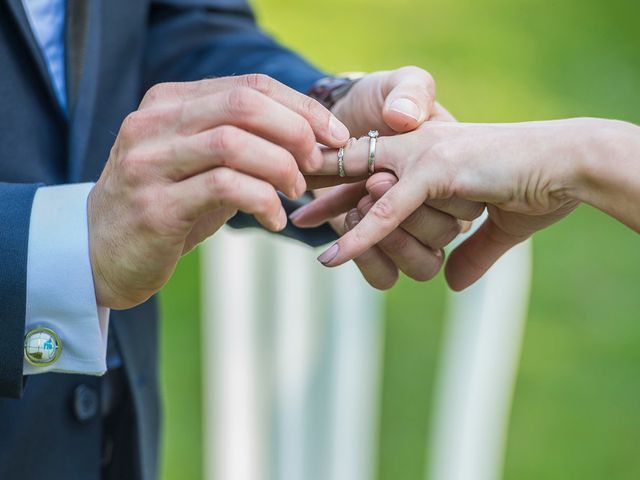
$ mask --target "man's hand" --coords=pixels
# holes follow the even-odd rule
[[[396,70],[372,73],[359,80],[344,98],[338,101],[331,111],[343,121],[353,135],[360,136],[376,128],[382,136],[412,131],[428,120],[455,121],[453,117],[435,101],[435,83],[431,75],[423,69],[410,66]],[[456,214],[463,216],[468,205],[455,203],[440,209],[436,206],[425,205],[415,211],[411,219],[379,243],[354,260],[369,284],[380,289],[390,289],[398,279],[399,271],[418,281],[425,281],[434,277],[441,268],[444,258],[442,248],[458,235],[463,225],[457,219]],[[335,217],[329,222],[339,235],[354,228],[366,214],[373,203],[393,185],[393,180],[386,176],[378,183],[364,181],[327,190]],[[318,223],[311,212],[305,213],[303,208],[290,218],[299,227],[313,226]],[[320,190],[319,195],[326,194]]]
[[[322,165],[322,156],[316,141],[336,147],[346,143],[349,131],[317,102],[265,76],[251,75],[179,84],[164,84],[153,87],[145,96],[138,110],[124,120],[103,173],[89,196],[88,209],[90,252],[98,305],[118,309],[128,308],[143,302],[160,289],[170,277],[180,256],[216,231],[239,210],[254,215],[261,224],[274,232],[285,227],[287,219],[278,196],[278,190],[293,198],[299,197],[307,188],[300,170],[315,171]]]

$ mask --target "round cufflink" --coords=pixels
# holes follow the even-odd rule
[[[34,366],[43,367],[53,364],[59,357],[62,351],[62,344],[60,338],[53,330],[42,327],[30,330],[25,336],[24,347],[24,356],[28,363]]]

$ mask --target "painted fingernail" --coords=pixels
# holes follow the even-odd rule
[[[336,142],[346,143],[350,136],[349,129],[348,131],[347,127],[334,116],[331,116],[330,121],[330,130],[331,134]]]
[[[290,220],[295,223],[295,220],[299,218],[304,212],[307,208],[307,205],[306,205],[299,208],[290,214],[289,217]]]
[[[326,265],[336,258],[339,252],[339,246],[337,243],[333,245],[318,257],[317,260],[324,265]]]
[[[415,120],[415,121],[419,121],[422,115],[421,109],[419,108],[417,104],[410,100],[405,98],[401,98],[393,101],[390,105],[389,109],[409,117]]]
[[[386,181],[379,182],[368,186],[368,191],[375,196],[379,197],[386,193],[392,186],[393,188],[394,183]]]

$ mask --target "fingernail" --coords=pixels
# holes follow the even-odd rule
[[[289,219],[293,222],[302,215],[307,208],[307,205],[304,205],[293,212],[289,215]]]
[[[376,197],[380,197],[386,193],[390,188],[394,186],[394,183],[386,181],[379,182],[368,186],[368,190],[372,195]]]
[[[286,227],[288,222],[286,211],[285,211],[283,207],[280,211],[278,218],[278,222],[277,231],[280,231]]]
[[[338,142],[345,142],[349,139],[350,135],[349,131],[345,125],[341,122],[334,116],[331,116],[330,121],[330,131],[334,139]]]
[[[333,260],[335,259],[339,251],[339,246],[337,243],[333,245],[318,257],[317,260],[325,266]]]
[[[305,192],[307,188],[307,185],[304,177],[299,171],[298,174],[295,190],[296,188],[296,196],[298,197],[302,196]]]
[[[416,121],[419,121],[422,115],[421,109],[412,101],[408,99],[404,98],[400,98],[393,101],[388,109],[400,113],[413,119]]]

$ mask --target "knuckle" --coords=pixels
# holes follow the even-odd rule
[[[311,151],[315,147],[316,143],[315,136],[309,124],[305,121],[300,121],[295,124],[290,133],[290,137],[292,142],[300,148],[305,151]]]
[[[384,246],[389,250],[395,252],[405,252],[410,245],[410,238],[408,235],[392,234],[384,240]]]
[[[152,104],[164,99],[172,93],[175,89],[175,83],[170,83],[159,83],[154,85],[148,89],[143,98],[143,104]]]
[[[328,112],[324,109],[318,101],[308,96],[303,96],[301,103],[301,111],[305,117],[318,123],[325,123],[328,125],[329,120],[328,116]]]
[[[395,223],[395,209],[391,202],[384,197],[382,197],[374,203],[370,210],[369,209],[368,215],[372,215],[375,219],[377,221],[386,226]]]
[[[229,157],[229,153],[233,152],[235,147],[238,143],[240,135],[240,131],[236,128],[229,125],[214,128],[207,137],[207,148],[211,151],[221,151],[226,153],[221,157],[228,159]]]
[[[121,158],[120,165],[122,175],[124,180],[127,185],[136,185],[144,182],[145,179],[149,177],[149,159],[147,154],[137,150],[133,150],[128,152]]]
[[[229,91],[227,98],[228,109],[235,114],[243,114],[252,113],[255,109],[259,107],[258,93],[250,88],[244,87],[237,87]]]
[[[287,155],[285,160],[282,164],[280,174],[280,176],[286,184],[295,184],[297,181],[299,169],[295,161],[291,155]]]
[[[146,123],[146,115],[139,110],[129,113],[122,122],[120,131],[119,135],[125,140],[129,140],[133,139],[138,138],[143,128]]]
[[[264,94],[270,94],[273,90],[275,86],[276,81],[267,75],[259,73],[255,73],[253,74],[243,75],[241,83],[245,85],[249,88],[260,92]]]
[[[232,174],[232,171],[226,168],[216,168],[212,170],[211,169],[208,180],[207,185],[212,195],[226,205],[226,201],[229,197],[230,193],[235,190],[235,178]]]

